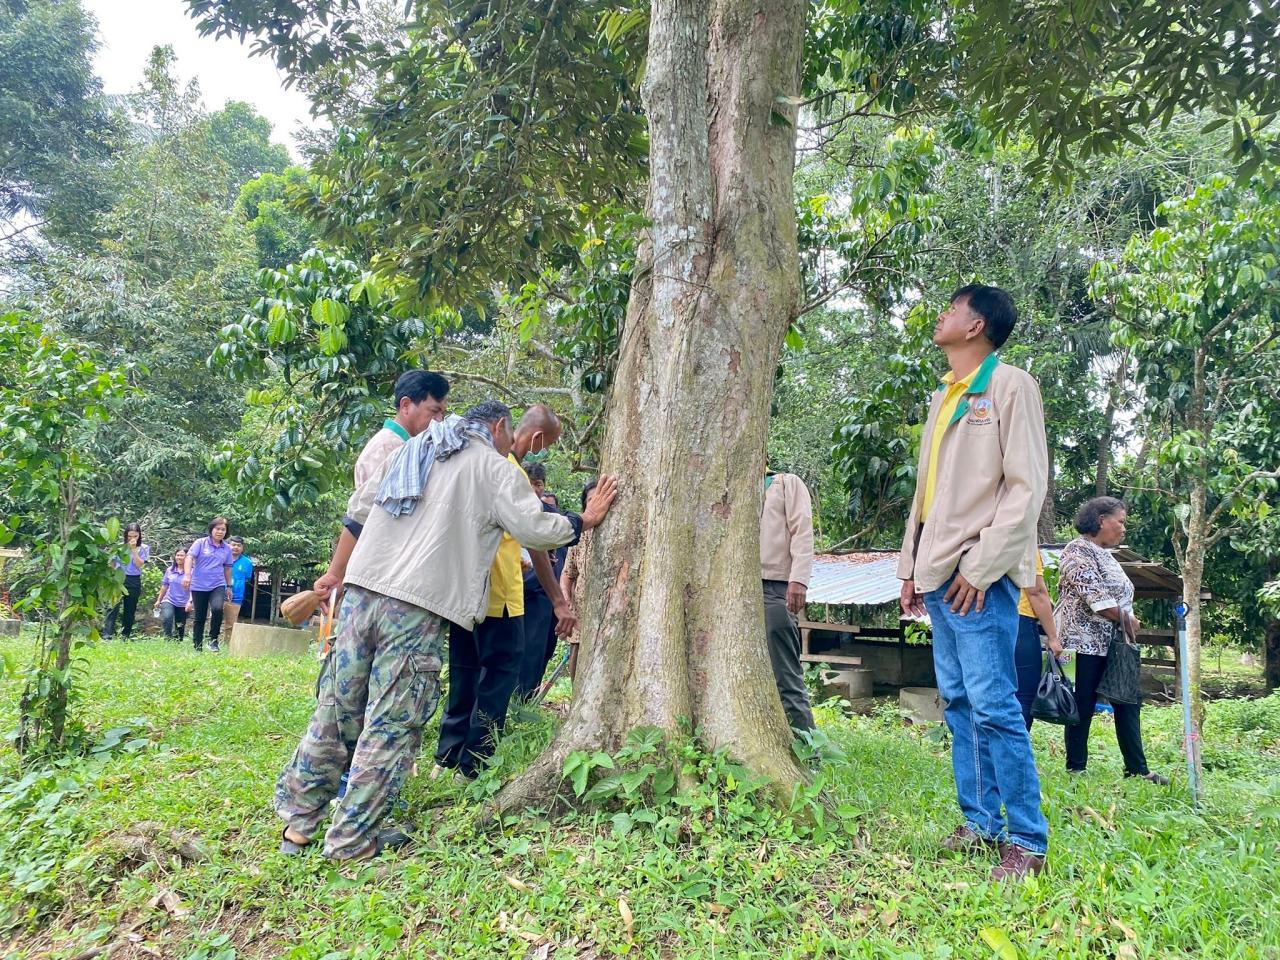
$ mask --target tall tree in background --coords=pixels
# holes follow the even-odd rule
[[[206,369],[223,325],[242,313],[259,261],[245,212],[234,207],[241,180],[263,166],[284,169],[284,149],[269,143],[267,122],[236,103],[210,115],[202,105],[198,87],[183,80],[171,48],[155,48],[146,65],[143,85],[123,101],[124,126],[113,161],[103,169],[105,197],[91,237],[76,245],[57,241],[62,225],[54,219],[41,259],[15,272],[13,297],[50,331],[94,346],[109,365],[128,370],[132,391],[116,406],[112,422],[94,433],[93,452],[103,465],[83,492],[87,501],[104,514],[145,521],[155,544],[167,546],[201,528],[209,517],[227,511],[229,497],[208,462],[215,446],[239,425],[243,399],[235,386]]]
[[[784,334],[802,306],[791,183],[801,82],[834,83],[866,104],[908,102],[918,88],[941,102],[968,94],[1000,130],[1030,129],[1047,163],[1105,151],[1145,126],[1155,104],[1268,108],[1279,94],[1253,74],[1276,75],[1273,51],[1241,53],[1230,41],[1241,30],[1275,26],[1270,6],[1204,16],[1194,10],[1175,31],[1163,6],[1138,0],[1081,24],[1067,3],[1047,3],[1016,19],[1002,3],[893,5],[840,2],[823,6],[856,20],[852,56],[827,41],[821,69],[803,70],[805,6],[797,0],[659,0],[646,11],[592,3],[415,2],[412,42],[392,51],[352,34],[354,1],[307,0],[285,18],[272,0],[187,0],[205,31],[240,37],[252,31],[281,66],[301,74],[343,57],[388,79],[359,129],[341,130],[320,170],[328,179],[313,210],[326,237],[373,252],[376,269],[408,279],[420,303],[460,307],[491,283],[529,280],[544,261],[572,257],[592,213],[624,196],[647,157],[650,229],[640,250],[611,398],[601,468],[623,472],[625,490],[588,563],[580,692],[555,742],[501,797],[507,805],[543,801],[559,782],[569,750],[616,748],[629,729],[647,723],[674,731],[681,718],[693,719],[708,746],[726,748],[784,790],[801,779],[766,658],[754,557],[769,390]],[[631,88],[643,46],[646,144]],[[1239,139],[1239,153],[1254,162],[1252,137]],[[893,29],[905,15],[914,31]],[[839,16],[824,21],[836,37]]]
[[[1159,210],[1165,224],[1131,242],[1121,265],[1098,265],[1098,285],[1114,296],[1118,315],[1117,344],[1134,352],[1143,401],[1142,431],[1153,452],[1136,482],[1176,503],[1173,543],[1188,605],[1187,623],[1190,682],[1198,723],[1201,719],[1201,594],[1208,551],[1255,519],[1264,519],[1280,500],[1280,463],[1276,459],[1275,383],[1280,382],[1280,191],[1259,181],[1240,187],[1219,176],[1182,199],[1168,201]]]
[[[118,131],[92,69],[91,56],[96,46],[94,23],[77,0],[0,0],[0,253],[9,242],[29,239],[38,231],[57,236],[78,236],[90,231],[105,198],[102,173]]]

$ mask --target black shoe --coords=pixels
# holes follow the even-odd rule
[[[1151,772],[1143,774],[1125,772],[1125,778],[1134,777],[1143,779],[1160,786],[1165,786],[1169,785],[1170,781],[1167,777]]]
[[[219,644],[216,640],[210,643],[209,648],[211,652],[219,652]]]

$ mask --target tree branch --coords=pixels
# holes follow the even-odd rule
[[[0,243],[6,243],[29,230],[40,227],[47,223],[47,219],[43,219],[27,225],[1,237],[0,238]]]
[[[1251,484],[1263,479],[1280,479],[1280,469],[1267,471],[1261,470],[1251,472],[1240,479],[1228,495],[1220,498],[1218,503],[1208,515],[1205,525],[1212,527],[1234,498],[1242,493]]]

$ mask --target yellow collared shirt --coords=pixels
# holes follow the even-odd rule
[[[524,616],[524,588],[520,557],[521,544],[504,532],[491,569],[490,598],[486,617],[501,617],[505,611],[511,617]],[[508,454],[508,459],[524,474],[523,469],[513,455]]]
[[[1018,610],[1020,615],[1032,618],[1036,618],[1037,615],[1032,607],[1028,596],[1025,589],[1020,591]],[[1042,576],[1044,571],[1044,564],[1038,547],[1036,550],[1036,572],[1037,576]]]
[[[950,426],[960,402],[982,368],[981,365],[964,378],[956,382],[953,373],[949,371],[942,379],[947,386],[942,405],[935,423],[932,437],[920,518],[922,524],[927,518],[935,495],[938,456],[942,440]]]

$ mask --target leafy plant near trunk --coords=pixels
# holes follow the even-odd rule
[[[45,571],[15,603],[18,612],[39,617],[40,627],[34,662],[26,669],[17,740],[18,751],[33,756],[82,747],[84,727],[71,712],[76,701],[74,650],[98,637],[95,624],[101,610],[121,596],[121,575],[110,565],[119,545],[119,521],[99,523],[87,512],[80,493],[98,467],[88,450],[88,432],[108,420],[110,407],[126,393],[125,371],[104,369],[97,355],[83,345],[57,340],[20,313],[0,315],[0,431],[5,437],[5,456],[0,459],[0,484],[16,512],[0,522],[0,540],[7,542],[17,535],[30,561]]]

